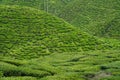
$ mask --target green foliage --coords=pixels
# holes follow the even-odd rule
[[[110,77],[109,77],[101,79],[99,80],[119,80],[120,78],[120,76],[112,76]]]
[[[0,3],[6,5],[14,5],[27,6],[42,10],[43,10],[47,12],[52,13],[56,15],[61,11],[64,7],[65,6],[70,2],[74,0],[16,0],[18,1],[14,0],[2,0]]]
[[[1,24],[0,33],[1,40],[0,44],[2,44],[0,49],[1,53],[10,55],[16,58],[24,58],[28,59],[37,57],[41,56],[45,56],[51,54],[49,53],[60,52],[58,53],[65,52],[70,52],[85,51],[92,50],[111,49],[115,49],[113,48],[119,49],[119,43],[117,44],[107,42],[103,40],[103,41],[95,37],[83,32],[67,23],[63,20],[51,15],[36,9],[31,8],[27,7],[13,6],[0,6],[0,17],[1,15],[0,24]]]
[[[119,30],[120,24],[119,26],[120,22],[120,18],[118,14],[113,20],[108,23],[103,31],[100,31],[103,33],[100,35],[108,36],[112,36],[114,38],[118,38],[119,40],[120,36],[119,33],[120,35],[120,28]]]
[[[7,77],[12,76],[27,76],[40,77],[47,76],[45,75],[50,75],[50,73],[44,71],[36,70],[32,70],[31,68],[25,67],[18,67],[14,65],[6,63],[0,62],[0,71],[4,72],[3,73],[3,76]]]
[[[0,62],[0,72],[2,72],[4,77],[0,78],[3,79],[7,80],[14,79],[12,80],[17,79],[24,80],[28,79],[43,80],[87,80],[93,79],[91,80],[107,80],[111,79],[116,80],[114,79],[119,79],[120,72],[119,74],[120,69],[119,64],[120,66],[120,61],[119,57],[120,55],[120,51],[118,50],[109,50],[101,51],[97,50],[98,51],[75,52],[69,52],[58,54],[60,53],[55,53],[48,55],[50,56],[45,56],[34,59],[26,60],[19,60],[19,62],[27,61],[26,62],[26,64],[21,65],[17,66],[13,64],[4,62]],[[16,62],[19,59],[14,59],[9,57],[9,58],[4,56],[4,59],[1,60],[6,61],[10,59]],[[19,77],[20,76],[22,77]]]
[[[57,0],[59,1],[53,0],[0,0],[0,4],[5,4],[0,6],[0,80],[119,80],[120,78],[120,57],[119,59],[120,53],[120,41],[115,39],[101,39],[88,34],[81,31],[82,30],[90,33],[96,35],[115,38],[119,39],[119,8],[120,10],[119,4],[120,4],[119,0]],[[74,27],[63,20],[54,16],[46,12],[49,12],[62,17],[69,22],[81,28],[80,30]],[[45,10],[45,12],[38,10],[39,9]],[[11,6],[13,5],[20,5],[18,6]],[[24,7],[28,5],[30,7]]]
[[[4,78],[0,78],[2,80],[38,80],[36,78],[32,77],[2,77]]]
[[[3,74],[0,70],[0,79],[3,75]]]
[[[51,13],[57,16],[62,18],[73,25],[80,28],[80,29],[93,35],[103,37],[114,38],[119,39],[120,35],[119,35],[120,30],[119,26],[120,27],[119,23],[120,19],[119,17],[120,11],[119,12],[120,6],[120,1],[118,0],[85,0],[16,0],[18,1],[12,0],[2,0],[0,3],[6,5],[14,5],[27,6],[42,10],[47,11],[45,12]]]
[[[119,4],[120,6],[120,1],[118,0],[75,0],[73,1],[66,6],[65,7],[65,8],[61,10],[61,12],[57,15],[60,17],[64,19],[75,26],[80,27],[80,29],[89,33],[93,35],[105,37],[110,37],[119,39],[120,37],[119,33],[120,31],[120,23],[119,25],[120,20],[119,15],[120,17],[120,8]]]

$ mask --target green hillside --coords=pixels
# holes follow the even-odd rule
[[[0,0],[0,4],[9,5],[13,5],[26,6],[32,7],[38,9],[40,9],[53,14],[56,15],[61,11],[64,7],[65,6],[70,2],[74,0]]]
[[[26,2],[18,2],[21,0],[0,0],[2,4],[9,4],[8,3],[12,5],[0,5],[0,80],[119,80],[120,78],[120,57],[120,41],[115,39],[104,39],[93,36],[86,33],[81,30],[85,30],[83,28],[79,29],[75,27],[74,27],[62,19],[59,18],[43,11],[33,8],[31,8],[33,4],[31,2],[35,0],[30,0],[28,6],[32,5],[29,7],[22,6],[27,4],[28,0],[23,0]],[[118,26],[119,28],[119,17],[116,17],[119,15],[116,11],[114,15],[114,19],[111,15],[112,18],[105,25],[99,34],[103,37],[102,33],[106,36],[110,35],[114,36],[118,35],[118,36],[114,38],[118,38],[119,31]],[[20,4],[20,6],[11,6],[13,5],[11,1],[16,2],[16,4]],[[107,5],[103,7],[107,8]],[[115,35],[111,34],[115,32]],[[85,17],[84,19],[80,19],[84,21]],[[106,15],[108,14],[105,11]],[[113,8],[112,5],[111,8]],[[96,0],[91,0],[94,1]],[[10,1],[11,3],[8,2]],[[95,4],[98,5],[100,4]]]
[[[107,40],[101,39],[99,39],[81,31],[75,28],[63,20],[51,15],[39,10],[31,8],[26,7],[14,6],[0,6],[0,29],[0,53],[5,54],[9,54],[15,57],[29,58],[34,57],[38,57],[41,55],[47,55],[51,53],[57,52],[61,53],[62,52],[72,52],[83,51],[94,50],[115,49],[119,49],[120,46],[118,45],[120,44],[117,40],[113,41],[112,42]]]
[[[34,8],[43,10],[49,13],[51,13],[57,16],[62,18],[73,25],[80,28],[82,30],[96,36],[112,38],[120,39],[120,17],[119,19],[120,13],[120,1],[118,0],[28,0],[1,0],[0,3],[0,4],[13,5],[27,6],[32,7]]]
[[[120,39],[120,16],[119,18],[120,14],[120,0],[74,0],[74,1],[70,3],[66,6],[65,7],[60,13],[58,16],[64,19],[75,26],[80,27],[81,30],[82,28],[82,30],[94,35],[105,37],[111,37],[115,38]]]

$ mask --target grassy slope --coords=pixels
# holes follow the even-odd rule
[[[47,0],[29,0],[31,1],[23,0],[19,0],[15,1],[11,0],[1,0],[0,4],[15,5],[28,6],[43,10],[58,16],[64,19],[75,26],[80,27],[82,30],[94,35],[99,36],[106,37],[110,37],[119,39],[120,37],[120,24],[120,17],[119,19],[120,10],[119,12],[120,6],[120,1],[118,0],[48,0],[48,1],[48,3],[43,1],[47,1]],[[48,8],[47,10],[47,5],[45,4],[48,4]]]
[[[0,4],[1,3],[2,4],[10,5],[14,5],[27,6],[32,7],[46,11],[50,13],[52,13],[56,15],[57,14],[61,11],[62,8],[63,10],[64,6],[65,6],[70,2],[74,0],[1,0]]]
[[[7,53],[13,55],[11,56],[5,56],[0,54],[0,80],[54,80],[91,80],[95,79],[108,80],[115,80],[120,79],[119,75],[120,67],[119,68],[120,61],[119,57],[120,55],[120,51],[118,50],[102,50],[105,49],[119,49],[120,46],[119,41],[117,44],[117,40],[110,40],[110,41],[102,39],[99,39],[82,32],[73,27],[69,24],[62,20],[44,12],[34,9],[26,7],[14,6],[0,6],[0,45],[0,53]],[[47,53],[48,55],[44,56],[39,56]],[[98,51],[85,51],[87,50],[96,50]],[[101,51],[97,50],[98,49],[102,49]],[[26,58],[21,60],[20,60],[21,58]],[[39,57],[37,58],[32,58],[33,57]],[[27,58],[31,58],[31,59],[28,60]],[[49,54],[50,53],[51,53],[54,52],[53,54]],[[58,53],[58,52],[62,52],[63,53]]]
[[[118,0],[74,0],[74,1],[68,4],[61,12],[58,16],[64,19],[70,23],[76,26],[81,28],[81,29],[94,35],[104,36],[109,37],[118,38],[119,40],[120,36],[120,16],[119,18],[120,14],[120,1]]]
[[[41,55],[46,55],[50,53],[59,52],[72,52],[83,51],[92,50],[111,49],[119,49],[120,45],[119,46],[120,43],[115,41],[111,42],[106,40],[100,39],[97,38],[82,32],[79,30],[78,30],[69,24],[62,20],[56,17],[49,15],[51,14],[46,14],[46,13],[39,10],[26,7],[12,6],[0,6],[0,40],[0,52],[4,54],[10,54],[14,56],[14,57],[25,58],[38,57]]]

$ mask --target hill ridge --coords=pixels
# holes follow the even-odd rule
[[[0,33],[1,40],[0,44],[2,44],[0,47],[1,47],[0,52],[9,54],[15,57],[19,57],[21,56],[22,58],[27,57],[37,57],[41,55],[47,55],[51,53],[58,52],[58,53],[65,52],[72,52],[81,51],[101,49],[108,49],[117,48],[118,46],[116,43],[114,47],[113,44],[115,43],[110,43],[103,40],[103,41],[95,37],[83,32],[69,24],[63,20],[39,10],[28,7],[12,6],[1,6],[0,9],[0,17],[1,15],[0,24],[1,24]],[[12,20],[10,19],[13,18]]]

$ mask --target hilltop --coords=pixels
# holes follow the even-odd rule
[[[83,32],[76,28],[72,26],[63,20],[51,15],[39,10],[27,7],[13,6],[0,6],[0,25],[1,23],[0,34],[1,39],[0,42],[0,51],[2,54],[6,54],[11,55],[15,57],[29,58],[34,57],[38,57],[41,55],[47,55],[51,53],[57,52],[61,53],[62,52],[73,52],[82,51],[108,49],[114,49],[118,48],[119,49],[117,41],[112,42],[106,40],[106,41],[102,39],[97,39],[99,38],[95,37]]]
[[[120,1],[118,0],[85,0],[29,0],[31,1],[23,0],[19,0],[15,1],[11,0],[1,0],[0,3],[1,4],[10,5],[14,5],[27,6],[38,9],[43,10],[47,12],[55,15],[61,18],[62,18],[71,24],[92,35],[98,36],[100,37],[104,37],[120,39],[120,20],[119,16],[120,12]]]

